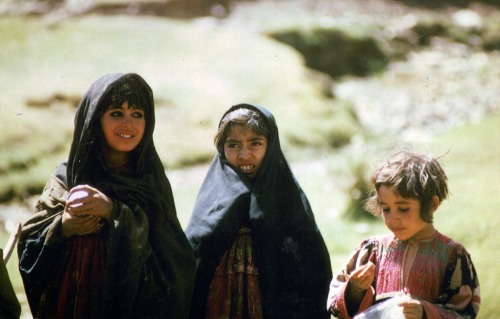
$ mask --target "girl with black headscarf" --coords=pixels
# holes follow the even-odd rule
[[[215,141],[218,152],[211,165],[198,195],[193,212],[186,231],[187,236],[196,254],[197,264],[196,281],[190,318],[315,318],[330,318],[324,306],[328,293],[329,282],[332,277],[329,254],[315,221],[309,202],[290,169],[281,149],[276,123],[271,113],[264,108],[247,104],[239,104],[229,109],[222,118]]]
[[[82,99],[76,113],[74,134],[68,160],[57,167],[37,203],[35,213],[23,226],[18,248],[20,270],[32,313],[35,318],[186,318],[189,310],[192,292],[195,261],[193,253],[178,221],[171,187],[153,143],[153,133],[155,121],[153,95],[150,86],[138,74],[110,74],[102,77],[94,83]]]

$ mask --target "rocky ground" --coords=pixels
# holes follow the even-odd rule
[[[484,52],[476,48],[455,43],[436,37],[431,39],[430,45],[410,53],[404,60],[391,62],[386,72],[382,75],[365,78],[352,78],[335,81],[332,88],[335,97],[352,101],[361,121],[368,129],[377,134],[396,134],[409,142],[427,140],[437,133],[456,125],[472,121],[477,121],[489,114],[500,111],[500,51]],[[290,7],[290,1],[261,1],[240,3],[234,7],[232,13],[223,23],[235,27],[244,26],[257,31],[270,24],[277,12],[309,20],[320,21],[323,25],[356,24],[384,21],[387,26],[386,31],[403,28],[405,24],[410,24],[416,15],[432,12],[450,16],[458,23],[472,27],[481,26],[485,17],[500,14],[500,8],[472,2],[466,7],[461,8],[444,5],[433,10],[422,7],[405,5],[411,1],[372,0],[366,1],[338,0],[334,1],[316,0],[292,1],[295,5]]]
[[[478,121],[490,114],[500,111],[500,56],[498,52],[487,54],[483,52],[477,52],[461,45],[437,43],[431,47],[420,52],[412,53],[407,61],[392,63],[388,72],[380,77],[345,81],[336,85],[335,92],[338,97],[353,101],[359,117],[364,125],[374,132],[395,134],[408,141],[428,141],[436,134],[457,125],[473,121]]]

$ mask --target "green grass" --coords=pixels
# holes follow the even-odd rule
[[[500,200],[498,193],[500,186],[500,149],[498,145],[498,136],[500,136],[500,113],[478,123],[458,128],[439,137],[434,144],[435,149],[443,155],[449,149],[449,154],[443,157],[442,162],[448,175],[451,194],[450,198],[438,211],[435,217],[437,226],[439,230],[465,245],[469,252],[477,270],[481,286],[482,306],[479,318],[500,318],[500,311],[497,305],[500,297],[500,291],[498,287],[500,283],[500,254],[500,237],[498,212],[500,208]]]
[[[57,22],[48,19],[0,17],[0,84],[2,91],[0,98],[0,127],[6,128],[0,138],[1,153],[0,158],[0,198],[12,191],[18,195],[28,188],[40,190],[46,177],[59,162],[65,159],[71,135],[75,104],[95,80],[107,73],[122,72],[133,72],[141,74],[151,86],[155,95],[157,118],[154,141],[166,168],[177,168],[199,163],[205,163],[213,156],[213,139],[220,116],[233,104],[244,102],[259,104],[268,107],[277,118],[285,149],[299,143],[304,147],[341,143],[361,129],[349,112],[349,106],[324,97],[320,87],[311,80],[300,55],[290,48],[259,34],[249,33],[242,36],[241,30],[221,27],[216,24],[191,23],[173,20],[146,17],[114,17],[88,16]],[[13,179],[4,178],[5,173],[15,168],[30,167],[30,179],[22,178],[22,172]],[[47,103],[59,95],[67,100]],[[320,125],[314,124],[316,118],[324,118]],[[30,185],[23,182],[32,180]]]

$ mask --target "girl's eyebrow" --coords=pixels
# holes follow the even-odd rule
[[[410,202],[406,200],[399,200],[401,201],[397,201],[396,204],[407,204]]]
[[[251,141],[258,141],[266,139],[262,136],[257,136],[253,138],[252,137]]]
[[[408,202],[410,201],[402,199],[404,200],[399,200],[395,202],[395,204],[400,205],[406,205],[410,203]],[[378,203],[380,205],[388,205],[384,202],[379,200]]]
[[[252,138],[248,140],[252,142],[258,141],[262,141],[265,140],[265,137],[260,135],[258,136],[252,137]],[[239,143],[242,141],[237,139],[231,138],[227,138],[225,142],[226,143]]]

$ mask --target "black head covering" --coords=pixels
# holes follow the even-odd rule
[[[141,106],[145,111],[146,128],[141,142],[134,151],[134,155],[138,156],[135,171],[132,175],[139,176],[150,173],[159,168],[164,171],[156,152],[153,141],[153,134],[155,122],[153,94],[151,89],[141,76],[134,74],[108,74],[94,82],[81,101],[75,116],[75,127],[68,161],[67,174],[67,183],[70,188],[86,182],[103,179],[100,175],[104,169],[101,149],[104,137],[101,129],[100,118],[110,105],[106,103],[111,101],[110,94],[122,94],[124,99],[133,99],[141,102]],[[117,86],[119,85],[129,88],[126,92],[120,92]],[[99,170],[99,175],[94,171]]]
[[[193,253],[178,221],[171,187],[153,143],[153,132],[155,123],[153,95],[150,86],[138,74],[111,74],[102,77],[94,83],[84,96],[76,112],[74,134],[68,161],[60,165],[54,174],[67,185],[68,189],[81,184],[88,184],[100,190],[114,201],[115,208],[109,228],[106,268],[107,273],[104,318],[126,318],[130,317],[149,318],[150,315],[156,318],[185,318],[190,306],[195,263]],[[134,97],[145,111],[146,127],[142,140],[133,152],[133,157],[136,162],[132,171],[125,173],[118,173],[106,167],[102,153],[104,139],[100,123],[100,119],[109,106],[110,94],[125,82],[138,95]]]
[[[330,281],[332,276],[329,254],[317,226],[308,200],[295,178],[282,152],[276,122],[271,113],[263,107],[246,104],[239,104],[230,108],[223,116],[239,108],[246,108],[258,112],[264,120],[270,130],[267,149],[260,171],[254,182],[243,173],[232,167],[221,152],[215,156],[198,195],[186,233],[197,257],[197,274],[192,313],[198,314],[203,313],[209,285],[215,269],[223,254],[230,246],[243,222],[247,221],[251,227],[254,246],[253,252],[258,270],[265,318],[329,318],[325,305]]]

